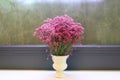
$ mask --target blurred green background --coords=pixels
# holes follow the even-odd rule
[[[72,17],[75,21],[80,23],[84,26],[85,30],[84,39],[82,42],[84,44],[120,44],[120,4],[120,0],[0,0],[0,44],[41,44],[38,38],[34,37],[33,35],[34,29],[44,23],[43,20],[47,18],[53,18],[53,17],[62,15],[67,14]]]

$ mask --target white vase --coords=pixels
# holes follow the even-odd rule
[[[63,74],[64,71],[67,67],[67,62],[66,64],[67,59],[69,56],[70,55],[64,56],[56,56],[52,55],[53,65],[53,67],[56,71],[56,77],[59,78],[63,78],[64,76],[64,72]]]

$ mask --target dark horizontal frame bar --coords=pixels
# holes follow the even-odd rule
[[[69,57],[67,61],[68,65],[68,70],[120,70],[120,45],[75,45],[74,44],[72,53]],[[54,69],[52,67],[53,61],[52,63],[51,57],[49,53],[49,52],[46,51],[50,49],[49,48],[47,45],[0,45],[0,69],[29,69],[46,70],[50,70]]]

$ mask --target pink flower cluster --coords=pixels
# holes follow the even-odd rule
[[[45,43],[46,43],[51,46],[54,45],[52,46],[57,46],[63,44],[63,43],[67,44],[67,43],[71,45],[76,43],[82,39],[82,35],[84,31],[84,28],[80,25],[82,24],[76,23],[75,23],[73,19],[67,15],[63,15],[65,16],[58,16],[52,19],[49,18],[43,22],[47,22],[46,23],[39,27],[35,29],[34,35],[38,37],[40,40],[41,41]]]

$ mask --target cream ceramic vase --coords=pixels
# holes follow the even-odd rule
[[[64,72],[63,74],[64,71],[67,67],[67,62],[66,64],[67,59],[69,56],[70,55],[64,56],[56,56],[52,55],[53,65],[53,67],[56,71],[56,76],[57,78],[61,78],[64,77]]]

